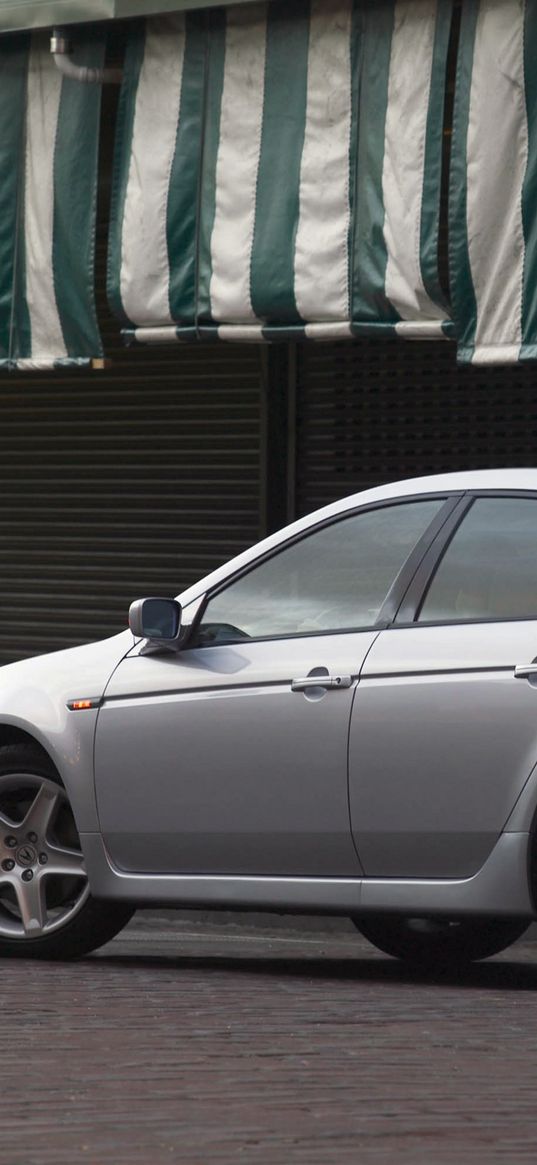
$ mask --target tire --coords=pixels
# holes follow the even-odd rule
[[[440,969],[463,967],[474,961],[486,958],[498,953],[520,938],[529,926],[529,919],[512,918],[504,919],[472,918],[460,920],[450,920],[438,918],[417,918],[389,915],[354,917],[353,922],[366,939],[386,954],[419,966]]]
[[[77,829],[66,791],[51,761],[39,747],[24,743],[0,747],[0,956],[52,959],[65,959],[83,955],[111,940],[125,925],[134,912],[134,907],[121,903],[98,901],[91,896]]]

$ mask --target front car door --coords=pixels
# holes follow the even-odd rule
[[[516,678],[515,665],[528,664],[537,656],[537,496],[512,494],[501,496],[466,496],[452,520],[451,541],[444,530],[427,555],[395,622],[379,635],[365,662],[353,709],[350,737],[350,800],[353,834],[366,875],[377,877],[454,878],[471,876],[487,859],[537,759],[537,690],[535,674]]]
[[[111,859],[124,870],[156,872],[359,875],[360,869],[350,827],[347,779],[348,734],[353,695],[361,667],[384,621],[381,616],[391,595],[454,503],[442,496],[360,510],[313,527],[210,593],[184,649],[177,654],[148,654],[141,644],[117,667],[106,692],[97,722],[95,757],[96,792],[102,830]]]

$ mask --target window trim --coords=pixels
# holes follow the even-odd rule
[[[465,491],[458,506],[454,510],[438,536],[432,543],[402,600],[395,618],[386,629],[447,627],[462,625],[494,624],[512,622],[537,622],[537,615],[511,616],[500,617],[496,616],[427,620],[419,621],[419,613],[441,563],[459,527],[476,501],[482,498],[523,498],[537,502],[537,491],[514,489],[476,489]]]
[[[460,490],[429,491],[384,499],[350,509],[328,517],[273,547],[242,568],[231,574],[206,593],[186,634],[180,650],[192,649],[201,650],[208,647],[228,647],[237,643],[277,642],[292,639],[312,638],[325,635],[354,634],[384,630],[389,627],[422,561],[431,545],[435,543],[454,510],[460,505],[465,494]],[[208,606],[214,597],[259,566],[275,557],[281,552],[323,529],[357,515],[415,502],[436,501],[443,503],[429,523],[398,572],[374,623],[351,628],[340,628],[281,635],[269,635],[229,641],[221,644],[199,644],[193,643]]]

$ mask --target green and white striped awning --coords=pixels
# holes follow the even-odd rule
[[[120,113],[109,273],[109,297],[130,338],[148,342],[196,336],[240,340],[347,337],[365,335],[443,336],[449,315],[440,288],[437,265],[445,73],[451,18],[451,0],[276,0],[270,3],[213,10],[207,20],[195,12],[151,19],[132,31],[128,49]]]
[[[93,301],[93,262],[100,86],[82,85],[59,75],[49,51],[48,38],[36,33],[0,41],[0,367],[40,369],[86,363],[102,354]],[[76,61],[81,64],[102,67],[104,52],[103,39],[87,32],[78,42]]]
[[[131,34],[122,96],[110,258],[109,299],[123,322],[125,338],[151,342],[214,336],[226,339],[329,338],[398,334],[411,338],[456,337],[461,363],[505,363],[537,357],[537,0],[463,0],[458,53],[448,215],[451,305],[441,292],[438,265],[444,102],[452,7],[448,0],[275,0],[261,4],[215,10],[202,20],[196,12],[150,19]]]
[[[537,358],[537,1],[531,0],[463,0],[451,163],[450,241],[451,286],[459,359],[463,363],[497,364]]]

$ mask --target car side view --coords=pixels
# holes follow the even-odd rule
[[[113,938],[138,906],[217,907],[347,914],[370,941],[390,955],[428,965],[456,965],[495,954],[519,938],[537,913],[537,469],[464,472],[384,485],[336,502],[267,538],[174,599],[148,597],[132,604],[128,630],[108,640],[5,666],[0,671],[0,955],[54,958],[81,955]]]

